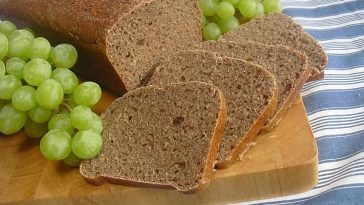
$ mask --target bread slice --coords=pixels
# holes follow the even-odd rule
[[[67,42],[76,45],[79,52],[79,61],[75,70],[89,79],[98,82],[120,94],[138,87],[149,73],[171,50],[190,49],[202,41],[200,25],[201,14],[198,1],[184,0],[132,0],[128,1],[108,0],[79,0],[75,1],[63,0],[0,0],[0,15],[10,19],[24,21],[39,35],[51,39],[54,44]]]
[[[207,41],[202,44],[202,49],[218,53],[223,56],[241,59],[248,61],[266,68],[276,78],[279,92],[278,104],[274,113],[261,131],[261,133],[271,131],[279,122],[286,110],[290,107],[302,88],[311,71],[307,65],[307,59],[305,55],[283,46],[273,46],[265,45],[253,42],[237,43],[238,42],[222,41],[218,42],[212,41]]]
[[[226,108],[225,99],[221,91],[216,87],[210,84],[199,82],[189,82],[164,86],[150,86],[139,88],[130,92],[113,102],[103,115],[104,129],[103,133],[104,143],[103,149],[97,157],[90,160],[83,161],[80,166],[80,172],[90,183],[99,184],[106,182],[145,187],[168,188],[174,188],[182,192],[189,193],[197,192],[207,186],[212,176],[214,164],[224,128],[226,117]]]
[[[278,93],[275,77],[265,69],[261,67],[242,60],[224,57],[220,57],[215,53],[204,51],[181,51],[171,56],[169,60],[161,64],[156,70],[149,83],[158,85],[176,82],[201,81],[214,84],[222,90],[226,98],[227,103],[228,115],[223,138],[219,149],[219,153],[217,159],[217,168],[225,168],[234,163],[263,126],[274,111],[278,98]]]
[[[312,72],[308,80],[308,81],[322,79],[324,76],[324,67],[327,63],[328,60],[325,52],[315,39],[305,32],[301,26],[294,22],[292,18],[284,14],[278,13],[268,14],[244,24],[238,28],[224,35],[222,39],[229,41],[244,42],[249,41],[253,41],[265,44],[276,45],[281,44],[295,49],[305,54],[308,58],[308,64]]]

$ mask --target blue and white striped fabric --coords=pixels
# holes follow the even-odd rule
[[[364,0],[282,0],[284,12],[291,16],[303,26],[305,30],[317,39],[326,51],[329,57],[329,61],[325,73],[325,79],[320,81],[307,83],[301,93],[303,97],[313,131],[317,142],[319,153],[319,181],[317,187],[307,192],[291,196],[239,204],[337,204],[342,205],[353,204],[364,205]]]

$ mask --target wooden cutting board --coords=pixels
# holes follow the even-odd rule
[[[240,161],[228,169],[216,171],[214,178],[209,187],[202,192],[192,195],[186,195],[173,190],[144,189],[117,185],[110,185],[94,186],[87,183],[80,175],[77,168],[68,167],[61,162],[47,161],[41,155],[39,149],[39,140],[27,138],[23,132],[12,136],[0,136],[0,204],[42,204],[46,205],[61,204],[101,204],[177,204],[223,204],[275,197],[293,194],[308,190],[316,185],[318,176],[318,158],[316,144],[309,125],[302,100],[299,98],[283,118],[280,124],[273,132],[256,137],[255,143]],[[105,92],[100,103],[94,108],[98,112],[102,112],[111,102],[115,98],[110,94]]]

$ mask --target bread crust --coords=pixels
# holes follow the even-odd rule
[[[207,156],[205,167],[198,185],[189,189],[184,189],[180,187],[173,184],[151,183],[147,183],[142,181],[133,181],[126,179],[122,178],[118,178],[107,176],[102,175],[96,176],[90,176],[83,172],[82,165],[81,162],[80,169],[80,174],[85,178],[88,183],[95,185],[101,185],[106,183],[110,183],[137,187],[146,188],[175,189],[186,194],[192,194],[203,190],[207,187],[213,176],[214,164],[218,153],[218,149],[222,138],[226,120],[227,114],[227,108],[225,96],[219,88],[209,83],[199,82],[200,83],[208,85],[214,88],[218,93],[220,100],[220,107],[216,121],[215,126],[216,124],[213,134],[211,138],[209,150]],[[190,83],[194,81],[188,82]]]
[[[221,169],[227,168],[229,167],[235,162],[239,159],[240,154],[244,152],[244,150],[248,148],[248,144],[252,142],[254,138],[259,132],[263,125],[267,122],[268,118],[272,115],[276,108],[278,101],[278,87],[276,81],[277,80],[274,80],[274,87],[272,87],[273,95],[266,108],[263,112],[256,120],[252,127],[249,130],[245,136],[241,138],[241,140],[238,144],[230,153],[229,158],[223,160],[219,160],[216,164],[215,167]],[[272,78],[275,79],[275,77],[270,73],[267,71]]]

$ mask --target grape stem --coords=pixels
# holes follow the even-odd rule
[[[72,109],[70,105],[68,105],[67,101],[70,101],[65,99],[57,109],[56,111],[58,114],[66,112],[71,112]]]

